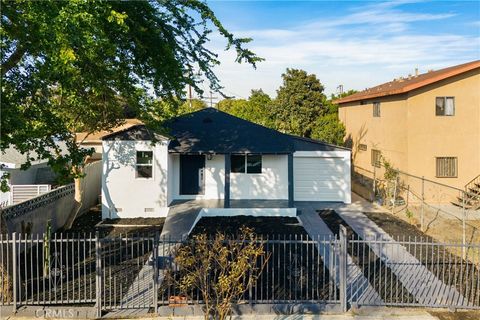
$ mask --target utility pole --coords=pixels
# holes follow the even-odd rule
[[[341,83],[339,86],[338,84],[337,90],[339,95],[343,94],[343,86]]]
[[[210,89],[210,98],[209,96],[210,103],[210,107],[213,108],[213,101],[217,99],[219,97],[213,96],[213,93]]]
[[[189,102],[189,106],[191,110],[193,109],[192,102],[192,91],[191,84],[188,84],[188,88]]]

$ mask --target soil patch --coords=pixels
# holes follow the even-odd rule
[[[259,302],[288,301],[303,301],[334,300],[338,299],[338,288],[334,285],[333,280],[323,262],[317,248],[317,243],[311,241],[307,233],[296,218],[284,217],[269,217],[234,216],[230,217],[216,217],[202,218],[195,227],[190,236],[204,233],[210,236],[215,236],[218,232],[235,237],[242,226],[252,228],[257,235],[270,239],[263,244],[267,259],[265,268],[253,287],[245,293],[243,299],[247,301]],[[166,292],[177,292],[175,288],[165,288]],[[199,298],[198,293],[193,293],[193,299]]]
[[[209,217],[200,219],[192,231],[190,235],[205,233],[212,236],[219,232],[229,235],[237,235],[242,226],[248,227],[253,229],[255,233],[259,235],[286,238],[292,237],[292,240],[295,236],[299,237],[308,238],[308,234],[297,219],[292,217],[264,217],[242,216],[234,216],[230,217]]]
[[[430,241],[434,241],[436,240],[424,233],[420,230],[414,226],[405,221],[398,218],[387,213],[371,212],[364,212],[365,215],[391,236],[395,239],[402,240],[405,236],[405,240],[409,238],[413,239],[417,237],[419,241],[421,239]]]
[[[82,215],[75,220],[72,226],[69,230],[58,229],[57,234],[63,233],[71,237],[76,235],[83,237],[83,235],[92,233],[93,235],[97,230],[100,234],[100,237],[117,237],[121,235],[131,235],[152,236],[157,232],[161,233],[166,218],[136,218],[114,219],[107,219],[102,222],[101,215],[101,205],[98,205]],[[102,226],[102,224],[107,224],[112,226]],[[98,225],[101,221],[102,223]]]

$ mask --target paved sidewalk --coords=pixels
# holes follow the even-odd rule
[[[444,305],[469,306],[470,304],[454,287],[446,285],[425,267],[421,262],[408,252],[404,246],[397,244],[393,238],[361,212],[352,212],[340,210],[336,211],[354,231],[363,239],[381,239],[384,241],[391,242],[391,244],[370,243],[369,245],[373,252],[384,261],[404,286],[415,298],[419,303],[427,305]]]
[[[299,203],[295,205],[301,213],[298,217],[299,220],[311,238],[315,240],[319,240],[318,245],[319,252],[324,262],[329,269],[331,269],[331,261],[332,257],[331,246],[324,243],[321,240],[328,240],[329,237],[334,238],[333,233],[323,221],[315,210],[315,206],[313,203],[313,206],[308,203]],[[381,298],[365,277],[360,269],[353,261],[349,254],[347,257],[347,283],[349,284],[347,287],[347,301],[351,303],[355,303],[359,305],[378,305],[383,303]],[[335,270],[330,270],[331,273],[336,274],[334,282],[339,283],[338,274]]]

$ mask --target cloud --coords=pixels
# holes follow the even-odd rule
[[[333,93],[340,83],[346,88],[362,89],[412,72],[416,66],[422,71],[452,65],[480,58],[480,38],[478,34],[464,35],[446,33],[421,32],[415,29],[415,23],[449,19],[457,15],[453,13],[436,13],[412,12],[401,9],[406,5],[416,1],[390,1],[359,6],[338,17],[315,21],[301,22],[293,28],[284,29],[237,30],[233,33],[238,36],[247,36],[255,38],[249,48],[267,60],[258,65],[256,72],[250,66],[233,63],[235,57],[233,52],[221,52],[219,58],[222,63],[217,69],[218,76],[228,90],[247,96],[251,88],[262,88],[273,96],[281,81],[280,75],[288,67],[302,68],[312,73],[316,73],[324,84],[328,93]],[[216,49],[223,49],[223,40],[214,36],[213,43]]]

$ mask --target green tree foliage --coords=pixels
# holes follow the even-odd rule
[[[277,97],[272,105],[272,117],[274,121],[275,128],[284,132],[305,137],[311,137],[315,127],[316,120],[328,112],[324,106],[326,99],[323,86],[314,74],[308,74],[305,70],[292,69],[288,69],[282,74],[283,82],[282,86],[277,90]]]
[[[329,113],[320,117],[315,121],[315,125],[313,129],[311,137],[318,140],[337,145],[344,145],[345,130],[345,126],[340,122],[336,113]]]
[[[257,90],[253,89],[248,100],[244,99],[226,99],[219,102],[217,106],[219,110],[221,110],[243,119],[269,127],[273,126],[272,125],[269,109],[271,103],[271,99],[268,94],[264,93],[261,89]]]
[[[227,31],[206,4],[202,1],[191,0],[149,1],[49,1],[1,0],[1,68],[2,86],[1,90],[2,112],[1,123],[2,137],[0,147],[1,151],[13,144],[22,153],[35,152],[38,158],[48,159],[52,166],[66,176],[81,177],[84,160],[91,151],[78,148],[74,132],[83,131],[92,132],[109,129],[121,123],[125,117],[125,105],[147,121],[165,118],[152,116],[159,113],[157,99],[166,100],[176,96],[182,96],[186,85],[191,85],[198,93],[202,93],[198,78],[208,78],[213,91],[221,88],[212,68],[218,64],[217,55],[206,47],[209,34],[216,30],[226,39],[227,47],[237,51],[236,61],[255,65],[261,59],[243,46],[251,40],[246,38],[237,38]],[[60,152],[59,141],[65,142],[68,148],[67,154]],[[202,76],[194,78],[188,76],[193,70]],[[34,156],[29,156],[26,166],[33,160]]]

